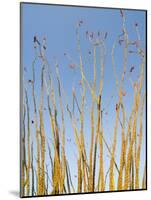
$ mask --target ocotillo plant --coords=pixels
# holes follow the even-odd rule
[[[145,105],[146,101],[145,80],[146,53],[141,42],[141,36],[138,23],[134,23],[133,30],[136,34],[136,39],[131,39],[127,25],[126,11],[120,10],[119,15],[122,33],[116,33],[116,37],[112,44],[108,43],[108,39],[110,35],[108,31],[86,31],[83,28],[86,22],[82,19],[76,23],[75,32],[75,36],[77,57],[75,58],[69,53],[64,53],[64,58],[68,64],[68,69],[71,73],[70,82],[67,81],[68,77],[64,77],[62,71],[63,65],[58,57],[49,56],[49,48],[47,48],[47,38],[44,36],[41,40],[39,36],[33,35],[33,61],[30,68],[31,73],[30,79],[24,75],[23,115],[21,139],[21,153],[22,157],[21,164],[21,182],[22,196],[30,196],[51,195],[75,193],[97,192],[121,190],[146,189],[146,162],[142,155],[146,141],[145,134]],[[109,91],[109,98],[103,98],[106,94],[106,84],[110,84],[106,70],[107,66],[112,75],[115,87],[114,91]],[[129,66],[130,61],[129,57],[137,58],[138,62],[138,66]],[[110,120],[109,124],[112,128],[108,129],[104,122],[108,115],[110,115]],[[86,55],[82,40],[89,46],[88,55]],[[128,98],[132,99],[132,102],[127,104]],[[137,75],[133,77],[134,73],[137,67]],[[108,60],[112,61],[109,67]],[[67,84],[71,86],[69,91]],[[127,91],[129,86],[131,92]],[[78,81],[74,77],[78,76]],[[72,164],[71,156],[74,161]]]

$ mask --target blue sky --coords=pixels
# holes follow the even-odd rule
[[[82,50],[84,70],[88,80],[91,81],[93,77],[92,71],[93,69],[93,56],[88,54],[89,49],[93,53],[92,46],[86,38],[86,30],[90,31],[108,33],[106,40],[106,55],[104,73],[104,78],[102,100],[102,107],[106,108],[107,115],[103,117],[103,125],[105,138],[110,146],[113,137],[113,133],[115,118],[115,107],[117,100],[117,95],[111,59],[111,52],[114,41],[116,40],[118,35],[122,34],[122,19],[118,9],[104,9],[76,7],[71,7],[50,5],[26,4],[22,4],[22,19],[21,23],[22,27],[22,67],[26,67],[27,71],[24,74],[24,79],[29,96],[31,111],[31,119],[33,116],[33,106],[30,86],[26,84],[27,80],[32,78],[32,69],[31,67],[34,57],[33,38],[35,34],[40,41],[44,35],[46,38],[46,44],[47,48],[46,52],[47,58],[50,63],[55,77],[54,57],[58,59],[62,83],[68,100],[70,103],[72,101],[71,96],[72,88],[75,87],[77,93],[77,97],[80,98],[80,90],[79,82],[81,78],[79,73],[79,69],[75,68],[75,70],[69,69],[70,62],[64,55],[64,53],[68,53],[76,63],[79,63],[79,59],[77,51],[75,27],[78,21],[82,19],[83,23],[80,29],[81,48]],[[146,34],[145,19],[145,12],[141,11],[125,10],[126,20],[126,25],[130,40],[136,40],[137,37],[134,25],[137,21],[141,37],[141,44],[145,49],[145,38]],[[73,131],[71,126],[69,117],[67,112],[65,112],[66,138],[70,138],[71,142],[66,141],[66,152],[69,163],[72,170],[72,175],[75,186],[77,182],[75,177],[77,164],[74,157],[77,153],[77,150],[74,141]],[[90,137],[90,118],[89,116],[91,104],[91,96],[88,91],[86,102],[86,113],[84,131],[85,129],[86,143],[88,149],[89,149]],[[124,87],[126,94],[126,96],[122,98],[126,108],[127,118],[129,117],[133,100],[132,89],[128,79],[126,79]],[[134,65],[135,69],[131,76],[132,80],[136,80],[138,73],[140,62],[140,58],[136,55],[129,55],[127,66],[127,72]],[[115,51],[115,61],[117,68],[117,73],[119,78],[123,69],[123,49],[119,44]],[[36,85],[36,92],[38,101],[40,86],[40,76],[41,62],[36,62],[36,76],[37,80]],[[45,129],[47,137],[51,139],[51,131],[48,112],[46,111],[44,115],[45,119]],[[145,144],[143,141],[143,146],[141,154],[141,157],[144,162],[141,163],[141,172],[140,177],[142,177],[143,170],[145,159]],[[108,169],[109,160],[107,151],[104,147],[105,169],[105,173]],[[99,49],[97,49],[97,78],[99,78]],[[117,162],[119,162],[120,144],[119,142],[117,146],[116,156]],[[34,128],[32,128],[32,137],[34,141]],[[143,135],[145,136],[145,115],[144,118],[144,131]],[[118,139],[120,142],[120,127],[118,133]],[[55,88],[57,89],[57,85],[54,81]],[[110,98],[112,94],[114,98]],[[64,110],[65,108],[65,100],[64,102]],[[107,102],[111,102],[109,106]],[[60,117],[57,118],[60,122]]]

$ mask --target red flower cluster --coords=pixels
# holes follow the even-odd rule
[[[77,66],[73,63],[71,63],[70,65],[69,63],[69,68],[72,69],[73,69]]]

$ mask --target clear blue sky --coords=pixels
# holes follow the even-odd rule
[[[114,95],[109,107],[106,110],[109,114],[103,117],[103,122],[105,138],[110,146],[113,135],[113,131],[115,119],[115,105],[117,100],[117,96],[115,82],[111,60],[111,52],[112,46],[117,37],[122,31],[122,20],[118,9],[102,9],[77,7],[73,7],[31,4],[22,4],[22,59],[23,67],[26,67],[27,71],[24,75],[24,80],[32,79],[32,71],[31,67],[34,57],[33,38],[35,34],[40,41],[44,35],[46,39],[47,48],[46,52],[48,60],[51,64],[55,74],[54,63],[54,57],[57,57],[59,64],[60,72],[63,85],[67,95],[68,101],[71,102],[71,93],[73,85],[76,89],[77,95],[80,96],[80,90],[79,81],[81,78],[79,74],[78,69],[72,70],[68,67],[70,63],[64,55],[65,52],[70,54],[73,59],[78,63],[79,62],[76,44],[76,40],[75,27],[77,22],[82,19],[83,20],[83,24],[80,29],[81,41],[81,45],[83,56],[85,73],[89,81],[93,79],[92,68],[93,59],[92,55],[88,55],[88,51],[92,47],[86,38],[85,31],[94,31],[107,32],[108,34],[106,41],[106,48],[107,50],[104,75],[104,81],[102,99],[102,107],[106,106],[110,99],[112,94]],[[127,31],[129,35],[129,40],[136,40],[137,35],[134,27],[134,23],[138,22],[139,29],[141,37],[141,42],[145,49],[145,45],[145,12],[143,11],[125,10]],[[73,153],[77,154],[77,151],[74,142],[73,130],[70,124],[70,120],[67,112],[65,112],[66,137],[71,138],[71,142],[67,142],[66,148],[66,152],[72,172],[72,176],[76,183],[76,177],[73,176],[76,174],[76,162]],[[87,102],[85,124],[84,128],[85,130],[86,144],[89,148],[90,138],[90,102],[91,100],[89,92],[86,101]],[[128,79],[127,79],[124,86],[126,93],[124,100],[127,116],[128,119],[129,113],[131,109],[133,97],[132,93],[132,89]],[[139,56],[133,56],[129,55],[127,66],[128,72],[132,65],[134,65],[135,69],[131,76],[133,80],[136,80],[140,62]],[[123,69],[122,62],[123,62],[122,57],[123,52],[122,47],[118,46],[115,52],[115,61],[117,65],[117,71],[119,78]],[[47,137],[51,138],[51,132],[48,113],[46,110],[45,115],[45,129]],[[105,168],[105,172],[108,170],[109,160],[107,151],[104,147]],[[33,105],[31,95],[31,90],[30,86],[27,86],[28,93],[30,100],[31,112],[33,109]],[[37,80],[40,78],[40,63],[37,63],[36,70],[36,74]],[[145,161],[145,144],[143,141],[143,150],[141,153],[142,160]],[[120,143],[117,146],[116,157],[117,161],[119,161]],[[141,168],[140,177],[142,177],[144,162],[141,162]],[[39,85],[38,80],[36,88],[37,96],[39,96]],[[118,139],[120,142],[120,128],[118,134]],[[97,73],[99,79],[99,67],[97,67]],[[99,51],[97,51],[97,57],[99,58]],[[98,59],[96,64],[100,64]],[[33,117],[33,113],[31,113],[31,118]],[[145,126],[144,131],[143,135],[145,135]],[[34,136],[34,129],[32,129],[33,133]],[[145,121],[145,115],[144,117],[144,123]]]

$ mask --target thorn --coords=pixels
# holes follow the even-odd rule
[[[30,79],[29,78],[28,83],[32,83],[34,82]]]
[[[106,31],[104,38],[105,40],[107,37],[108,33]]]
[[[93,39],[94,33],[92,31],[89,36],[90,36],[91,39]]]
[[[134,27],[138,27],[138,23],[136,21],[134,25],[136,26]]]
[[[37,37],[35,35],[34,38],[34,44],[37,40]]]
[[[43,46],[43,47],[46,51],[46,46],[44,45]]]
[[[40,45],[40,43],[37,38],[37,36],[34,36],[34,43],[38,43],[36,44]]]
[[[129,53],[134,53],[134,51],[130,50],[129,49]]]
[[[88,54],[91,55],[91,51],[89,50],[88,49]]]
[[[124,12],[121,8],[120,11],[121,17],[124,17]]]
[[[122,43],[124,40],[123,39],[119,39],[119,45],[122,45]]]
[[[118,111],[119,107],[117,103],[116,106],[116,111]]]
[[[130,72],[132,72],[134,70],[134,66],[133,66],[130,68]]]
[[[24,66],[24,71],[27,72],[26,66],[25,68]]]

